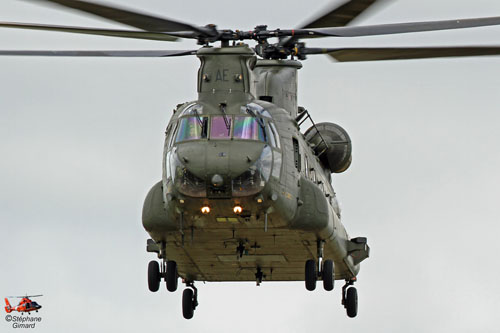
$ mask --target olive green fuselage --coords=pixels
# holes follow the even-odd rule
[[[151,189],[144,204],[143,215],[143,226],[167,258],[177,262],[179,275],[190,281],[254,281],[256,268],[262,269],[266,281],[295,281],[304,279],[304,263],[309,259],[318,259],[317,241],[324,241],[324,259],[334,259],[336,279],[349,279],[358,275],[360,259],[355,256],[356,245],[351,242],[340,220],[340,212],[330,180],[330,171],[325,170],[309,144],[301,133],[295,120],[297,113],[297,87],[296,72],[301,66],[299,62],[291,60],[257,60],[252,50],[245,46],[202,48],[198,53],[201,63],[198,75],[198,100],[178,106],[167,127],[162,180]],[[234,212],[235,206],[241,207],[241,212]]]

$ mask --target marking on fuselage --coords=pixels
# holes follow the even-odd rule
[[[217,72],[216,77],[216,81],[221,81],[226,82],[228,81],[227,77],[228,73],[228,69],[218,69]]]

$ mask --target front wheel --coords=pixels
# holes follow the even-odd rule
[[[334,265],[332,260],[325,260],[323,263],[323,268],[322,275],[324,290],[329,291],[333,290],[334,286]]]
[[[161,276],[158,262],[156,261],[150,261],[148,265],[148,285],[149,289],[151,292],[155,292],[159,290]]]
[[[317,278],[316,265],[315,261],[311,259],[312,260],[307,260],[305,266],[305,285],[307,290],[311,291],[315,290],[316,286]]]
[[[177,290],[178,284],[178,276],[177,265],[175,261],[167,261],[166,282],[167,289],[168,291],[173,292]]]

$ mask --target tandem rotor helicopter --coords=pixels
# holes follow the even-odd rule
[[[265,281],[305,281],[306,290],[314,290],[318,281],[322,281],[324,290],[333,291],[335,280],[344,280],[341,302],[350,318],[357,316],[358,302],[357,291],[354,286],[362,261],[369,257],[370,250],[365,237],[350,237],[341,221],[341,213],[331,181],[331,174],[344,172],[351,164],[352,145],[348,133],[339,125],[332,123],[314,123],[308,111],[297,104],[297,72],[308,55],[325,54],[340,62],[494,55],[500,55],[500,46],[485,47],[308,48],[302,40],[311,38],[372,36],[500,25],[500,17],[362,26],[350,26],[351,21],[381,0],[350,0],[295,29],[270,29],[265,25],[256,26],[252,31],[218,29],[215,25],[199,26],[94,2],[71,0],[29,0],[38,3],[53,3],[133,27],[140,30],[123,30],[5,22],[0,22],[0,27],[41,30],[165,41],[174,41],[181,38],[196,40],[201,47],[196,50],[64,51],[35,51],[1,50],[0,55],[39,56],[151,57],[197,56],[202,61],[198,72],[198,100],[177,105],[167,127],[164,147],[162,180],[152,187],[144,202],[142,223],[151,238],[147,242],[147,251],[157,254],[160,261],[151,261],[148,266],[148,284],[151,291],[158,291],[162,278],[170,292],[177,291],[179,276],[186,285],[182,299],[183,318],[190,319],[199,303],[195,281],[256,281],[257,285]],[[308,120],[312,125],[304,132],[301,127]]]

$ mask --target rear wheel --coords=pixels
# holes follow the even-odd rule
[[[329,291],[333,290],[334,286],[334,265],[332,260],[325,260],[323,263],[323,268],[322,275],[324,290]]]
[[[168,291],[173,292],[177,290],[178,284],[178,276],[177,265],[175,261],[167,261],[166,282],[167,289]]]
[[[348,317],[354,318],[357,314],[358,308],[358,300],[357,291],[355,287],[349,287],[351,288],[347,289],[346,296],[346,301],[345,305]]]
[[[182,301],[182,305],[183,317],[186,319],[190,319],[193,317],[194,311],[194,293],[192,289],[188,288],[186,288],[183,292]]]
[[[159,290],[160,283],[161,277],[160,272],[159,265],[157,261],[150,261],[148,265],[148,286],[150,291],[155,292]]]
[[[316,268],[316,264],[314,260],[307,260],[305,266],[305,285],[307,290],[311,291],[315,290],[316,286],[317,278]]]

